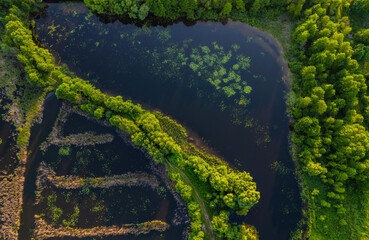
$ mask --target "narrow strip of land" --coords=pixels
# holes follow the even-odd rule
[[[72,134],[68,136],[62,137],[58,135],[54,136],[56,134],[51,134],[50,137],[46,143],[41,146],[41,149],[45,151],[50,145],[63,146],[68,146],[72,145],[77,146],[87,146],[92,145],[109,143],[113,141],[114,137],[110,134],[103,134],[97,135],[93,132],[86,132],[84,133]]]
[[[53,185],[58,188],[67,189],[77,189],[82,187],[87,186],[94,188],[108,188],[116,186],[126,186],[130,187],[135,186],[148,186],[156,190],[159,186],[159,182],[157,178],[153,175],[145,173],[126,173],[128,174],[116,175],[107,177],[95,178],[81,178],[77,176],[56,176],[54,175],[48,176],[48,181]]]
[[[88,237],[100,237],[115,236],[131,234],[135,235],[146,234],[152,231],[157,231],[162,232],[168,229],[169,225],[164,222],[156,220],[151,221],[137,224],[125,224],[121,226],[112,226],[108,227],[102,226],[99,227],[82,229],[83,228],[58,227],[57,228],[45,222],[45,220],[36,215],[36,221],[35,237],[40,240],[46,239],[52,237],[75,237],[79,238]]]
[[[159,181],[155,175],[141,172],[132,173],[130,172],[125,174],[102,177],[92,178],[82,178],[78,176],[74,175],[61,176],[57,176],[55,171],[49,166],[44,162],[42,162],[38,170],[38,178],[37,183],[39,190],[46,185],[51,184],[57,188],[66,189],[77,189],[82,187],[87,186],[94,188],[108,188],[116,186],[126,186],[130,187],[135,186],[148,186],[155,190],[159,187],[160,184]]]
[[[193,189],[194,195],[198,204],[199,204],[204,221],[206,232],[208,235],[210,240],[214,240],[217,239],[211,227],[211,219],[210,215],[207,210],[207,209],[203,200],[200,196],[196,187],[196,186],[193,185],[191,181],[183,171],[173,164],[168,161],[165,162],[167,163],[170,168],[174,170],[181,175],[181,176],[186,184],[190,186]]]

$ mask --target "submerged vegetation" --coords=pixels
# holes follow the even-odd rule
[[[169,76],[175,75],[177,80],[183,76],[177,76],[179,71],[189,69],[195,74],[194,78],[199,78],[206,81],[215,87],[215,89],[221,92],[229,98],[232,97],[240,105],[246,105],[249,100],[247,96],[251,91],[252,89],[247,83],[241,75],[250,68],[250,58],[238,53],[240,46],[234,44],[228,52],[216,42],[212,42],[211,46],[200,46],[196,48],[192,47],[191,52],[188,56],[185,51],[189,46],[191,39],[185,40],[182,49],[176,46],[168,47],[161,56],[156,52],[152,53],[158,63],[154,65],[156,70],[161,69]]]
[[[134,50],[142,55],[148,66],[148,70],[159,78],[164,78],[169,81],[184,82],[193,87],[200,85],[197,81],[205,81],[213,86],[218,91],[211,91],[221,93],[221,96],[225,96],[241,106],[245,106],[250,101],[249,96],[253,88],[247,83],[246,74],[250,72],[251,58],[241,54],[240,45],[232,44],[229,50],[216,41],[206,44],[195,45],[194,40],[190,38],[183,40],[182,44],[178,44],[170,40],[172,37],[170,29],[159,30],[157,29],[153,30],[147,27],[143,27],[131,32],[120,33],[119,37]],[[84,25],[81,24],[70,31],[69,26],[56,26],[64,30],[49,34],[56,42],[60,41],[60,34],[65,34],[69,38],[73,39],[79,34],[78,30]],[[153,37],[162,43],[160,47],[152,49],[141,43],[149,36]],[[97,49],[101,47],[100,42],[89,43]],[[87,24],[92,26],[96,23],[90,20],[86,20]],[[184,78],[183,72],[189,72],[190,76]],[[120,42],[114,42],[112,46],[116,46]],[[106,34],[109,30],[101,30]],[[57,28],[53,25],[47,28]]]
[[[238,53],[240,46],[235,44],[227,51],[215,41],[209,46],[203,45],[196,47],[190,47],[192,39],[183,40],[183,47],[175,45],[168,47],[163,51],[159,50],[151,53],[154,60],[153,71],[155,73],[165,72],[168,77],[175,77],[176,81],[184,77],[178,72],[191,70],[194,74],[193,79],[200,79],[209,83],[218,91],[222,93],[229,98],[232,98],[237,104],[245,106],[250,101],[247,96],[252,90],[245,80],[245,72],[249,70],[250,64],[250,58]],[[188,48],[192,49],[188,52]],[[190,79],[185,80],[190,82]]]

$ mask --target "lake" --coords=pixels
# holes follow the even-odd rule
[[[94,15],[81,3],[49,3],[47,8],[36,20],[35,30],[41,43],[55,55],[57,60],[64,64],[79,77],[90,81],[104,92],[113,95],[120,95],[148,109],[158,110],[171,117],[186,127],[194,141],[226,161],[235,168],[249,172],[254,179],[261,194],[260,202],[253,207],[243,221],[256,227],[262,239],[288,239],[301,217],[302,206],[297,182],[294,175],[294,165],[289,152],[289,121],[285,99],[288,88],[285,65],[277,42],[268,34],[243,23],[229,21],[225,23],[199,21],[195,23],[182,22],[140,27],[128,20]],[[43,160],[54,166],[56,173],[60,175],[78,175],[90,177],[119,174],[135,170],[150,172],[150,159],[114,134],[114,142],[90,147],[72,147],[70,155],[63,158],[58,155],[57,148],[51,146],[43,156],[40,152],[32,171],[34,176],[26,178],[26,188],[35,190],[36,166]],[[114,133],[113,128],[103,127],[80,116],[71,114],[62,132],[68,134],[89,131]],[[113,189],[107,193],[95,193],[97,197],[106,199],[105,208],[112,213],[116,209],[124,214],[126,210],[118,208],[119,198],[109,205],[110,199],[118,198],[123,190]],[[153,191],[139,187],[132,191],[132,203],[143,204],[145,197],[158,205],[160,200]],[[147,239],[180,239],[186,224],[160,234],[148,234]],[[158,216],[163,211],[168,212],[166,221],[173,217],[176,206],[174,198],[167,194],[168,205],[152,209]],[[126,224],[127,216],[113,216],[107,221],[97,224]],[[86,166],[77,161],[77,153],[88,149],[92,153],[84,158],[91,159]],[[22,223],[29,226],[35,212],[29,204],[30,214],[23,214]],[[87,209],[81,209],[80,218],[91,216]],[[49,190],[61,197],[68,194],[60,190]],[[57,110],[45,107],[45,115]],[[146,216],[156,220],[155,213]],[[82,203],[85,196],[74,201]],[[73,171],[73,167],[80,170],[83,165],[85,170]],[[87,222],[84,227],[89,224],[93,227],[94,222]],[[68,209],[68,213],[72,214],[73,209]],[[120,203],[129,201],[123,198]],[[59,206],[64,207],[61,199]],[[126,204],[131,210],[133,205]]]

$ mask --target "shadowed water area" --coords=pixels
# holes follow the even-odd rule
[[[124,99],[131,99],[147,108],[156,109],[170,116],[189,129],[195,142],[201,142],[210,152],[215,153],[237,169],[249,172],[254,179],[261,194],[261,198],[258,204],[252,208],[246,218],[240,219],[258,228],[260,239],[287,239],[301,217],[301,203],[297,183],[293,174],[293,163],[290,156],[288,143],[289,123],[286,114],[285,94],[288,89],[284,80],[286,67],[283,63],[278,45],[269,35],[247,25],[230,21],[226,24],[211,22],[198,22],[190,27],[181,22],[167,26],[140,27],[122,22],[95,16],[81,3],[50,4],[43,14],[37,19],[35,29],[40,41],[54,53],[57,58],[79,77],[90,80],[96,87],[107,93],[114,95],[122,95]],[[163,235],[160,239],[175,239]],[[104,145],[100,145],[100,151],[104,151]],[[158,233],[151,238],[147,239],[157,239]]]
[[[9,123],[2,119],[0,119],[0,137],[1,141],[0,148],[0,169],[1,175],[5,175],[10,173],[14,171],[17,162],[15,154],[16,153],[15,144],[15,139],[12,133],[12,130],[14,130]],[[2,117],[4,113],[5,114],[3,110],[0,110],[0,114]]]
[[[60,116],[56,118],[60,109],[60,101],[53,95],[45,101],[44,117],[43,122],[33,127],[29,146],[30,153],[27,164],[23,209],[21,218],[20,239],[30,239],[37,229],[35,215],[41,216],[50,226],[56,227],[69,225],[68,221],[74,220],[73,227],[85,229],[103,226],[120,226],[124,224],[139,224],[147,221],[160,220],[169,224],[169,229],[162,233],[155,231],[147,235],[152,239],[181,239],[184,231],[188,226],[184,208],[180,205],[161,178],[159,170],[150,164],[150,160],[139,150],[134,148],[129,144],[116,132],[115,128],[106,126],[101,123],[65,109],[61,110],[66,114],[65,122],[60,122]],[[36,180],[41,161],[51,168],[57,177],[75,176],[83,179],[114,176],[130,173],[146,174],[154,181],[153,185],[143,184],[132,186],[117,185],[107,188],[95,188],[88,184],[75,189],[67,189],[48,182],[40,185],[43,189],[36,189]],[[60,129],[59,138],[67,137],[76,134],[94,131],[95,135],[110,134],[113,140],[102,144],[79,146],[66,146],[62,147],[51,144],[45,151],[41,150],[40,145],[51,141],[46,138],[55,129],[51,129],[53,125]],[[61,148],[68,148],[68,154],[60,154]],[[122,235],[103,238],[106,239],[121,239]],[[125,239],[136,238],[128,234]],[[76,206],[78,210],[77,217],[73,217],[76,210]],[[64,239],[74,239],[69,236]],[[40,195],[37,202],[36,195]],[[49,172],[46,176],[52,176]],[[36,194],[35,190],[41,190]],[[54,215],[60,215],[57,219]]]

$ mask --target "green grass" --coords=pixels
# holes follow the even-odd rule
[[[328,202],[328,199],[325,197],[329,189],[319,178],[303,175],[303,181],[304,187],[303,194],[306,198],[308,203],[308,221],[310,232],[310,239],[317,240],[330,240],[345,239],[360,240],[369,239],[369,191],[367,185],[347,187],[347,191],[345,195],[344,206],[347,210],[345,214],[337,214],[336,210],[333,206],[329,208],[321,206],[321,201],[324,200]],[[349,224],[342,226],[338,223],[343,220],[344,220]],[[318,190],[320,194],[313,196],[312,194],[314,189]]]
[[[187,143],[187,133],[184,127],[179,124],[170,118],[166,116],[159,112],[156,111],[152,113],[157,117],[163,130],[170,136],[174,139],[176,143],[182,147]]]
[[[289,51],[290,42],[292,41],[292,34],[296,26],[296,22],[286,13],[281,13],[283,14],[278,14],[274,16],[268,16],[268,14],[262,14],[258,16],[247,17],[231,16],[234,20],[238,20],[244,22],[253,26],[272,35],[278,42],[283,50],[284,57],[288,57]]]

